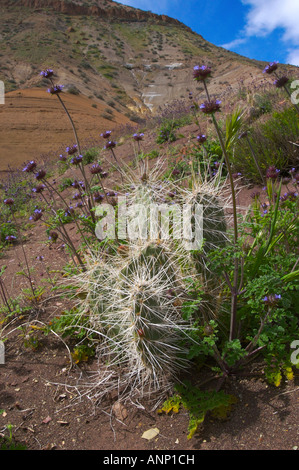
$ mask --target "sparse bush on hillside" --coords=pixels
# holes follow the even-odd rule
[[[275,112],[266,122],[255,124],[248,129],[246,139],[240,139],[237,145],[232,159],[232,163],[236,172],[242,172],[250,180],[257,182],[261,182],[260,176],[252,157],[252,151],[256,155],[260,166],[264,174],[269,166],[273,165],[279,168],[283,169],[284,176],[287,176],[289,170],[298,164],[299,148],[296,144],[299,139],[299,129],[296,109],[291,107],[279,112]]]
[[[68,87],[67,91],[71,94],[75,95],[79,95],[80,93],[79,89],[74,85],[72,85]]]

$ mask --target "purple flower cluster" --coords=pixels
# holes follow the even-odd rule
[[[108,143],[103,147],[106,149],[113,149],[116,145],[117,143],[113,141],[108,141]]]
[[[76,144],[71,147],[70,146],[66,147],[66,152],[69,154],[67,155],[72,155],[76,153],[78,148]]]
[[[94,201],[96,202],[100,202],[104,199],[104,195],[101,194],[97,192],[95,192],[94,195]]]
[[[77,189],[81,189],[79,188],[85,189],[85,186],[83,181],[79,181],[75,180],[74,181],[71,185],[73,187]]]
[[[283,87],[287,84],[289,80],[288,77],[284,76],[283,76],[279,78],[278,78],[274,81],[274,85],[278,88],[282,88]]]
[[[90,168],[90,172],[93,174],[98,174],[103,172],[103,170],[101,166],[97,163],[93,164]]]
[[[204,65],[200,67],[198,65],[194,67],[193,72],[193,76],[194,80],[198,81],[202,81],[209,77],[210,76],[212,71],[210,67]]]
[[[54,85],[48,89],[47,92],[53,95],[61,93],[64,87],[63,85]]]
[[[266,296],[262,299],[266,305],[271,306],[275,306],[281,298],[281,295],[279,294],[272,294],[267,296]]]
[[[298,193],[294,191],[290,191],[285,193],[284,194],[284,195],[280,197],[281,202],[284,202],[288,200],[292,200],[293,201],[297,199],[298,195]]]
[[[29,161],[23,169],[22,171],[25,172],[33,172],[37,166],[37,163],[33,160],[31,161]]]
[[[35,209],[34,213],[33,214],[33,215],[28,219],[33,221],[35,222],[39,220],[42,216],[42,210],[38,209]]]
[[[38,185],[32,189],[32,193],[33,192],[38,194],[42,192],[46,187],[44,184],[39,184],[41,185]]]
[[[12,235],[9,235],[5,237],[5,240],[10,243],[12,243],[16,241],[17,240],[16,236]]]
[[[42,169],[36,172],[38,173],[35,174],[35,178],[38,180],[43,180],[41,179],[45,178],[46,175],[46,171]]]
[[[133,136],[134,140],[137,141],[141,141],[143,139],[144,135],[144,133],[141,133],[137,134],[139,133],[134,133]]]
[[[8,198],[4,200],[4,204],[10,206],[12,206],[14,203],[14,199],[12,198]]]
[[[112,132],[113,131],[105,131],[105,132],[101,134],[101,137],[105,138],[105,139],[110,137],[110,136]]]
[[[278,176],[280,172],[281,171],[275,168],[277,167],[273,166],[270,166],[267,170],[266,174],[266,178],[269,179],[277,179]]]
[[[72,217],[74,215],[75,211],[73,207],[71,206],[69,206],[67,210],[66,210],[64,215],[66,216],[64,217]]]
[[[40,76],[43,76],[45,78],[49,78],[53,76],[54,74],[53,70],[51,69],[47,69],[45,70],[44,70],[40,72]]]
[[[263,73],[271,74],[272,73],[276,70],[277,70],[278,66],[278,62],[276,61],[272,62],[271,62],[264,68]]]
[[[196,137],[198,142],[201,143],[202,143],[206,142],[207,138],[206,135],[202,134],[198,134],[200,135],[196,135],[198,136]]]
[[[51,241],[56,242],[58,238],[58,233],[52,230],[49,233],[49,240],[53,240]]]
[[[76,155],[78,156],[74,156],[71,160],[70,163],[74,165],[78,165],[82,162],[83,158],[83,156],[81,155]]]
[[[200,108],[203,113],[208,114],[212,114],[220,110],[221,101],[217,99],[216,100],[206,101],[200,105]]]

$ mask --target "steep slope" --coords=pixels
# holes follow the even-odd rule
[[[9,165],[13,167],[22,166],[28,159],[37,159],[58,158],[60,153],[65,153],[66,146],[71,146],[75,143],[71,125],[57,98],[38,88],[33,88],[9,92],[6,96],[5,104],[0,106],[0,140],[1,144],[0,157],[0,173],[7,170]],[[102,104],[97,105],[90,99],[84,96],[78,96],[66,93],[63,98],[75,124],[82,143],[89,142],[90,147],[101,141],[100,134],[103,130],[118,127],[130,123],[129,119],[122,114],[114,110],[112,115],[107,108]]]
[[[80,116],[84,121],[88,107],[86,126],[89,118],[99,120],[107,112],[124,116],[123,121],[138,120],[138,116],[158,113],[160,107],[175,100],[187,100],[190,89],[199,94],[203,91],[192,80],[192,67],[197,64],[207,64],[213,68],[213,75],[209,91],[218,95],[227,90],[238,90],[241,86],[252,88],[271,79],[261,73],[264,64],[238,55],[212,44],[175,19],[125,6],[109,0],[86,1],[68,0],[0,0],[0,80],[4,81],[8,105],[0,106],[0,137],[4,143],[1,152],[1,161],[6,161],[12,153],[28,157],[28,148],[34,148],[30,136],[34,111],[39,114],[48,101],[36,100],[32,94],[30,114],[23,112],[29,103],[30,89],[40,88],[44,94],[44,100],[48,99],[46,92],[49,83],[40,77],[40,70],[50,67],[54,69],[57,82],[64,85],[64,96],[71,96],[78,109],[79,122],[81,102],[75,100],[85,95],[90,104]],[[49,130],[46,141],[51,141],[50,130],[54,119],[44,112],[45,121],[41,121]],[[10,92],[21,90],[23,94],[18,102]],[[18,125],[7,128],[15,112]],[[285,69],[296,75],[298,68],[284,65]],[[54,141],[63,141],[63,132],[54,136]],[[25,107],[22,112],[14,104],[23,102]],[[15,142],[21,142],[17,152],[13,152]],[[120,121],[116,119],[109,127],[116,125]],[[13,100],[13,106],[9,100],[11,96]]]
[[[53,67],[67,89],[75,86],[83,93],[99,101],[103,100],[118,107],[123,112],[140,112],[155,111],[157,107],[176,98],[185,97],[190,83],[190,68],[197,63],[206,63],[213,66],[215,83],[220,91],[228,85],[235,86],[240,79],[249,81],[260,75],[262,64],[245,58],[208,43],[203,38],[175,19],[128,7],[109,0],[102,0],[85,2],[60,0],[0,0],[1,23],[0,36],[1,55],[0,60],[0,79],[4,80],[7,90],[43,85],[38,72],[44,67]]]

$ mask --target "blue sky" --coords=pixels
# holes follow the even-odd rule
[[[281,63],[288,63],[299,66],[299,0],[172,0],[116,0],[120,3],[144,10],[149,10],[155,13],[168,15],[179,20],[201,35],[207,40],[216,45],[221,46],[252,59],[271,61],[277,60]]]

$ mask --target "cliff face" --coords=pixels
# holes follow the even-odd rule
[[[5,6],[17,6],[31,8],[35,10],[38,9],[50,8],[57,12],[72,16],[76,15],[89,16],[97,16],[103,19],[112,20],[136,22],[141,22],[150,21],[161,24],[161,23],[179,25],[185,29],[190,30],[187,26],[177,20],[165,15],[158,15],[149,11],[145,11],[126,6],[109,0],[90,2],[90,5],[86,2],[63,0],[5,0],[0,2]]]

